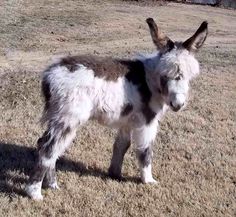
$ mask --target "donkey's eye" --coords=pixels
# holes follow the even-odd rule
[[[168,77],[166,76],[162,76],[161,79],[160,78],[162,88],[164,88],[166,85],[168,81]]]
[[[178,81],[179,80],[181,80],[181,77],[183,76],[179,75],[174,79]]]

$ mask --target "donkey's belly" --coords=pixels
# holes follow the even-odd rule
[[[100,113],[95,115],[95,116],[92,118],[96,120],[102,125],[108,126],[114,128],[128,127],[133,128],[138,128],[142,127],[146,123],[144,118],[141,112],[133,112],[126,116],[123,116],[114,112],[115,113],[108,113],[110,114],[104,113]]]
[[[93,119],[97,120],[101,125],[103,125],[108,126],[114,128],[119,128],[127,124],[127,120],[120,117],[120,114],[118,114],[115,112],[106,113],[104,112],[100,112],[95,115],[94,115]]]

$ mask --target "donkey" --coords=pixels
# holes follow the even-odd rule
[[[42,183],[53,189],[58,189],[55,171],[56,160],[69,146],[76,134],[76,128],[84,124],[89,120],[96,120],[100,123],[118,129],[118,133],[113,146],[113,153],[109,170],[109,177],[121,180],[121,172],[124,156],[131,144],[131,136],[134,142],[141,174],[142,183],[156,183],[152,175],[152,145],[158,130],[159,122],[168,108],[176,112],[183,108],[187,101],[190,81],[199,74],[199,65],[193,54],[204,44],[208,31],[208,23],[204,21],[192,37],[183,42],[174,42],[161,32],[152,18],[146,20],[149,27],[152,39],[158,51],[155,55],[129,60],[88,56],[71,56],[63,58],[46,69],[43,74],[42,83],[42,90],[45,100],[45,106],[42,119],[42,123],[47,125],[47,129],[38,141],[38,158],[35,167],[30,176],[26,189],[27,195],[36,200],[44,199],[41,193]]]

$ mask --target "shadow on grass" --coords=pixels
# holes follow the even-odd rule
[[[18,145],[14,144],[7,144],[0,141],[0,193],[5,193],[11,197],[15,194],[25,196],[25,193],[22,187],[27,181],[29,175],[32,170],[35,163],[35,159],[37,159],[37,154],[36,149],[28,147]],[[57,170],[64,171],[70,171],[75,172],[83,176],[92,176],[99,177],[104,180],[109,179],[108,173],[98,168],[90,167],[86,167],[82,162],[78,162],[70,160],[62,156],[57,162]],[[133,177],[126,177],[121,181],[127,182],[131,182],[140,183],[140,179]]]

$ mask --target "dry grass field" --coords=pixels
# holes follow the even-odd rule
[[[203,6],[175,4],[173,3],[162,6],[155,4],[143,4],[122,1],[82,0],[0,0],[0,7],[0,204],[0,216],[38,216],[147,216],[180,217],[191,216],[236,216],[236,11]],[[145,21],[147,17],[154,17],[161,28],[174,40],[184,40],[192,34],[203,20],[209,20],[209,36],[203,49],[198,53],[202,74],[192,83],[191,98],[189,104],[184,110],[178,113],[169,112],[161,124],[160,132],[154,146],[154,176],[160,182],[156,185],[144,185],[140,183],[136,158],[131,147],[125,158],[123,170],[124,181],[120,182],[109,179],[107,172],[110,160],[115,131],[101,126],[96,123],[90,123],[78,131],[78,136],[69,150],[57,163],[57,173],[60,190],[55,191],[47,189],[43,190],[44,200],[40,202],[33,201],[26,197],[23,190],[34,161],[36,142],[43,131],[39,123],[43,104],[40,91],[40,72],[55,58],[69,54],[94,54],[102,56],[133,57],[139,52],[144,53],[155,51]]]

